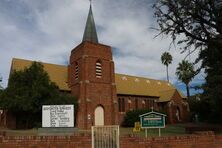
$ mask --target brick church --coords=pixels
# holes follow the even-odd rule
[[[93,125],[112,125],[121,124],[127,111],[135,109],[149,109],[154,108],[154,110],[163,110],[167,112],[167,119],[168,123],[186,122],[188,118],[189,107],[185,96],[170,83],[166,81],[152,79],[115,73],[114,68],[114,63],[112,53],[112,49],[110,46],[99,43],[97,36],[96,27],[94,20],[91,5],[89,11],[82,42],[71,51],[69,65],[65,66],[46,63],[42,63],[46,72],[48,73],[51,80],[56,83],[61,91],[70,93],[78,99],[79,108],[78,109],[75,126],[84,129],[88,129]],[[15,70],[21,70],[31,65],[33,61],[14,58],[12,61],[11,72]],[[0,117],[0,125],[6,127],[12,126],[9,120],[12,120],[5,115]]]

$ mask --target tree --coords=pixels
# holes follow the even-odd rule
[[[206,74],[207,74],[206,78],[206,82],[203,86],[204,91],[201,99],[203,105],[207,106],[208,109],[206,113],[200,110],[202,114],[201,114],[203,119],[210,122],[218,123],[222,123],[222,107],[221,109],[222,103],[222,97],[221,99],[222,93],[222,59],[221,61],[222,53],[222,36],[221,39],[213,39],[209,41],[208,47],[205,51],[204,50],[200,56],[203,57],[203,64],[206,65],[205,70]]]
[[[169,78],[168,69],[168,65],[172,63],[172,56],[169,52],[165,52],[161,55],[161,59],[162,65],[163,63],[166,67],[167,76],[167,80],[169,83]]]
[[[27,128],[31,128],[31,127],[40,125],[41,121],[41,111],[42,105],[63,104],[75,104],[75,108],[77,103],[75,99],[67,94],[61,93],[55,83],[51,82],[48,75],[44,70],[42,64],[35,62],[29,67],[21,71],[13,71],[9,79],[8,86],[3,92],[1,96],[0,103],[0,107],[11,112],[16,116],[17,125],[24,125],[23,127]]]
[[[221,48],[222,42],[222,0],[158,0],[154,5],[155,12],[155,16],[159,25],[159,34],[170,35],[174,44],[177,40],[177,44],[182,45],[182,53],[193,48],[190,53],[191,55],[195,50],[199,50],[199,56],[196,60],[196,62],[202,62],[201,68],[205,68],[206,78],[206,82],[203,87],[204,92],[200,99],[202,100],[204,105],[208,104],[206,109],[209,115],[203,114],[204,117],[209,118],[206,120],[211,120],[212,114],[217,115],[215,119],[222,124],[222,116],[214,113],[218,112],[222,113],[222,109],[220,106],[222,103],[222,99],[218,96],[221,96],[221,90],[218,88],[222,88],[222,79],[221,75],[222,63],[222,52]]]
[[[179,40],[177,43],[179,44],[186,43],[184,50],[185,50],[192,45],[195,45],[196,49],[200,49],[204,46],[206,47],[209,40],[215,38],[220,34],[221,36],[222,32],[221,24],[222,26],[222,4],[221,0],[159,0],[154,4],[155,12],[155,16],[159,25],[160,29],[160,34],[164,34],[172,36],[173,41]],[[180,34],[185,36],[185,38],[178,38]]]
[[[189,88],[189,84],[195,75],[195,73],[194,69],[193,64],[188,62],[189,61],[183,60],[182,60],[181,64],[180,62],[176,70],[176,74],[179,80],[183,82],[184,83],[185,83],[187,92],[187,96],[189,99],[190,95]]]

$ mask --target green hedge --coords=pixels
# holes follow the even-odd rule
[[[139,109],[135,110],[132,110],[127,112],[122,123],[122,126],[125,127],[134,127],[134,123],[136,122],[140,122],[139,114],[140,115],[147,113],[152,111],[150,110],[152,109]],[[161,113],[166,114],[165,112],[160,111]]]

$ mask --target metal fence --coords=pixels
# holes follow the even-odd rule
[[[119,127],[118,125],[115,125],[111,126],[92,126],[92,148],[119,148]]]

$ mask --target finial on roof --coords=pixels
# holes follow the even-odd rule
[[[90,7],[88,15],[86,24],[84,33],[83,37],[83,41],[82,39],[83,43],[85,41],[90,41],[96,43],[98,43],[98,39],[97,35],[96,28],[93,15],[92,10],[91,1],[93,0],[90,0]]]

